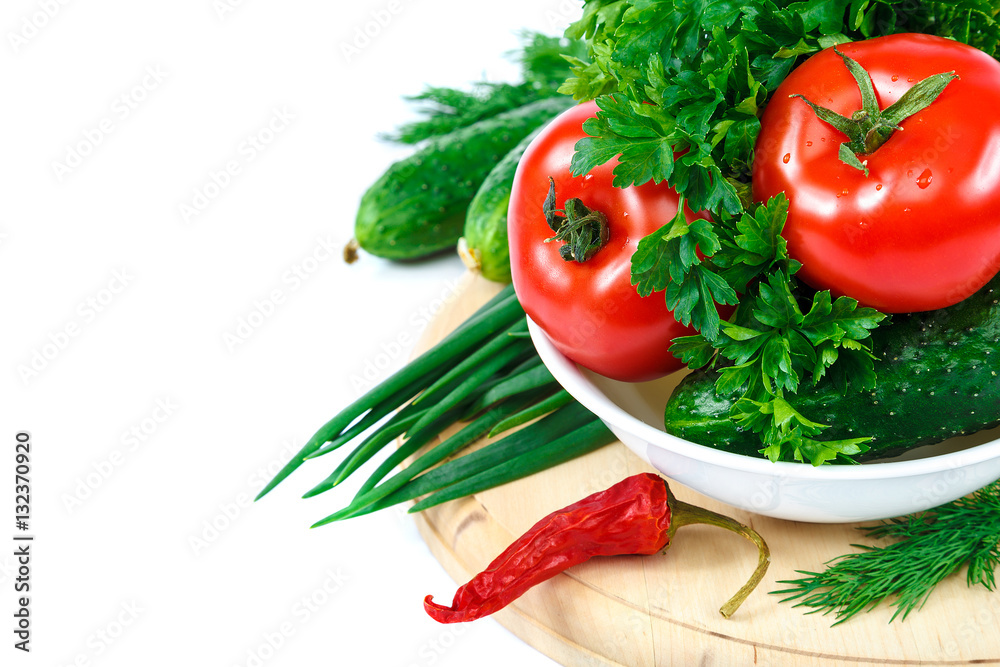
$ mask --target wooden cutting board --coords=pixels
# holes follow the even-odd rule
[[[772,519],[725,506],[675,483],[670,484],[678,498],[731,516],[757,529],[769,544],[773,561],[763,582],[731,619],[724,619],[717,609],[745,582],[757,563],[756,548],[743,538],[723,530],[699,525],[682,528],[665,554],[594,559],[540,585],[492,617],[537,650],[566,666],[743,665],[913,665],[1000,664],[1000,591],[993,594],[981,586],[967,587],[963,571],[941,583],[920,610],[889,623],[893,608],[886,604],[832,628],[833,616],[807,613],[769,592],[785,587],[777,582],[800,577],[795,570],[820,571],[826,561],[848,552],[865,537],[852,525],[810,524]],[[414,515],[419,530],[435,556],[458,585],[466,582],[541,517],[622,479],[651,468],[619,442],[591,454],[517,482]],[[423,347],[440,339],[501,287],[470,274],[424,335]],[[454,590],[436,592],[435,600],[448,605]]]

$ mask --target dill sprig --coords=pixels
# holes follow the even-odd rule
[[[966,564],[968,586],[981,584],[991,591],[995,590],[995,572],[1000,561],[1000,479],[972,494],[927,511],[860,528],[869,538],[898,540],[886,546],[851,545],[863,551],[838,557],[826,563],[827,569],[821,573],[798,570],[805,578],[777,582],[792,586],[772,593],[786,596],[782,601],[799,600],[794,606],[810,607],[809,613],[835,614],[837,626],[861,611],[869,611],[890,597],[896,609],[890,620],[903,619],[912,611],[923,606],[936,585]]]
[[[429,85],[419,94],[406,97],[407,101],[417,104],[417,110],[421,117],[398,128],[396,132],[381,135],[382,139],[403,144],[418,144],[434,137],[445,135],[480,121],[538,100],[559,95],[559,88],[570,73],[572,58],[586,54],[586,44],[582,41],[550,36],[531,31],[522,31],[520,35],[520,48],[506,55],[520,65],[522,79],[516,83],[482,81],[474,83],[469,90]]]

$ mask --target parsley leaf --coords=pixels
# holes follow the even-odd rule
[[[811,437],[821,432],[826,426],[810,421],[793,408],[783,397],[779,396],[767,401],[756,401],[744,398],[735,404],[733,417],[741,426],[762,434],[764,445],[763,453],[771,460],[791,460],[819,465],[841,458],[846,462],[851,462],[851,457],[867,451],[866,438],[847,439],[831,441],[821,441]]]
[[[839,359],[849,359],[839,368],[845,388],[848,381],[859,388],[870,387],[873,380],[873,358],[869,345],[870,331],[886,317],[870,308],[859,308],[856,301],[842,296],[832,302],[829,291],[816,291],[807,312],[803,313],[792,290],[794,282],[783,270],[778,270],[759,283],[759,292],[741,312],[741,324],[725,323],[715,343],[719,356],[733,363],[721,368],[716,390],[721,394],[743,393],[731,410],[731,417],[741,426],[761,434],[765,455],[772,460],[806,460],[816,465],[865,451],[867,438],[827,441],[814,439],[826,426],[811,421],[796,410],[790,397],[805,377],[818,381]]]
[[[684,199],[680,200],[677,214],[659,230],[641,239],[632,258],[632,282],[641,296],[648,296],[654,292],[663,291],[667,306],[677,320],[686,325],[691,324],[711,341],[718,333],[721,319],[715,303],[732,305],[738,302],[737,294],[725,280],[715,272],[715,267],[699,258],[699,252],[709,255],[713,254],[721,247],[711,222],[700,218],[688,223],[684,213]]]
[[[674,143],[669,132],[663,125],[656,109],[639,109],[622,94],[613,94],[598,98],[597,103],[600,110],[597,117],[586,120],[583,130],[590,136],[578,141],[571,163],[571,172],[576,176],[584,174],[619,155],[619,164],[614,170],[614,187],[626,187],[652,181],[663,182],[671,175],[674,164]]]
[[[859,389],[870,388],[874,381],[874,358],[870,350],[870,333],[886,316],[847,297],[833,298],[829,291],[807,292],[793,277],[800,265],[789,258],[782,230],[787,216],[788,200],[780,194],[725,226],[736,230],[708,247],[716,249],[709,261],[681,252],[681,240],[692,236],[678,216],[659,232],[642,240],[633,258],[633,271],[646,281],[639,283],[640,293],[664,288],[668,295],[674,282],[689,283],[695,267],[714,270],[713,276],[743,294],[730,320],[719,323],[719,330],[702,329],[699,334],[676,339],[670,351],[692,367],[705,366],[715,357],[720,361],[716,391],[721,395],[740,395],[729,415],[740,426],[760,434],[764,454],[773,460],[808,461],[816,465],[839,458],[845,460],[867,449],[865,438],[825,441],[818,438],[826,426],[811,421],[794,408],[794,393],[803,381],[818,381],[832,368],[836,368],[835,380],[845,392],[848,383]],[[683,307],[696,313],[698,306],[692,298]]]

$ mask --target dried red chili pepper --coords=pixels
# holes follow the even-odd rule
[[[726,618],[730,617],[764,576],[770,560],[768,546],[756,531],[730,518],[677,500],[662,477],[650,473],[643,473],[631,477],[544,517],[512,544],[484,570],[457,590],[451,608],[435,603],[429,594],[424,601],[424,608],[431,617],[442,623],[471,621],[496,612],[516,599],[533,586],[593,557],[632,554],[651,555],[668,547],[676,530],[683,525],[702,523],[723,527],[745,536],[757,545],[759,552],[758,566],[750,580],[719,610]]]

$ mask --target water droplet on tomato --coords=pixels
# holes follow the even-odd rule
[[[882,189],[883,185],[882,183],[876,185],[876,191],[880,191]]]
[[[907,80],[907,82],[913,82],[914,80],[914,78],[912,77],[908,77]]]
[[[808,147],[812,146],[813,144],[813,142],[811,141],[806,141],[805,145]]]
[[[930,169],[926,168],[917,179],[918,188],[925,189],[932,183],[933,177]]]
[[[891,77],[891,81],[895,82],[898,81],[898,75],[892,75]]]
[[[783,163],[787,164],[790,160],[791,155],[789,154],[791,153],[786,153],[783,157],[782,159]]]

